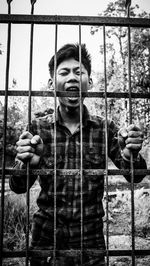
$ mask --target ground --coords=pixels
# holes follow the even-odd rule
[[[126,181],[124,177],[117,176],[109,177],[109,188],[108,199],[108,217],[105,214],[104,221],[104,233],[106,238],[107,228],[109,231],[109,250],[132,250],[132,241],[131,237],[132,233],[131,226],[131,195],[130,184]],[[134,198],[134,207],[135,223],[135,249],[150,249],[150,193],[149,176],[146,176],[141,183],[135,185]],[[109,258],[109,266],[125,266],[132,265],[132,257],[113,257],[113,256]],[[9,259],[3,261],[3,266],[24,266],[25,264],[24,259],[19,258],[15,259]],[[136,257],[135,266],[150,266],[150,256],[146,257]],[[106,210],[106,193],[104,193],[104,207]],[[31,192],[31,201],[32,199],[32,193],[36,194],[35,193],[35,187]],[[21,198],[20,197],[19,204],[25,199]],[[14,203],[18,199],[18,195],[14,199]],[[106,229],[107,220],[108,219],[108,226]],[[31,204],[35,205],[35,203],[31,202]],[[9,217],[11,217],[9,211]],[[23,240],[25,243],[25,238]],[[15,197],[15,195],[12,196]],[[12,197],[11,200],[12,203]],[[10,245],[10,239],[9,242]]]

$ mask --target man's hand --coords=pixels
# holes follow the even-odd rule
[[[140,128],[136,126],[133,124],[132,124],[127,127],[128,128],[123,128],[119,130],[118,134],[118,138],[120,146],[122,151],[122,155],[125,159],[130,160],[131,154],[132,152],[133,154],[133,158],[136,159],[140,150],[141,150],[143,141],[143,134]]]
[[[33,136],[32,134],[27,131],[25,131],[20,137],[17,143],[16,142],[17,149],[16,147],[17,153],[17,154],[16,158],[20,160],[24,163],[25,163],[29,162],[31,166],[35,166],[38,165],[41,156],[43,151],[43,142],[41,138],[37,135]]]

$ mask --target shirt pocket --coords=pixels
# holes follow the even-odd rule
[[[55,165],[54,166],[55,162],[54,157],[54,153],[51,153],[51,155],[47,157],[45,155],[44,159],[44,163],[46,167],[46,168],[50,169],[54,169]],[[63,168],[64,160],[62,155],[58,155],[57,153],[56,158],[56,168],[59,169]]]
[[[83,150],[83,164],[85,169],[104,169],[105,167],[105,156],[104,152],[101,148],[97,146],[97,147],[95,146],[91,148],[87,146],[87,147],[85,146]]]
[[[57,155],[56,164],[55,166],[54,157],[54,155],[52,152],[51,155],[47,157],[46,156],[43,158],[43,162],[42,167],[44,169],[51,169],[52,171],[52,173],[48,175],[40,175],[40,182],[41,188],[45,191],[54,191],[54,173],[53,171],[55,168],[56,167],[57,170],[63,168],[64,160],[62,155]],[[59,176],[57,173],[57,181],[59,177]]]

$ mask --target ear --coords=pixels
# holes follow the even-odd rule
[[[89,78],[89,89],[92,89],[93,83],[93,82],[92,78]]]
[[[52,89],[53,81],[51,78],[48,80],[48,87]]]

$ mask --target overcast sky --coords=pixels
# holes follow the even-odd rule
[[[17,80],[18,89],[28,89],[29,55],[29,47],[30,25],[12,25],[11,59],[10,64],[10,86],[11,86],[13,78]],[[54,26],[40,25],[42,26],[35,25],[34,35],[33,74],[33,89],[39,89],[42,85],[46,84],[49,77],[48,68],[48,62],[54,51],[54,41],[55,31]],[[35,14],[58,15],[81,15],[94,16],[106,9],[107,5],[110,1],[108,0],[95,0],[91,1],[83,0],[77,0],[73,1],[69,0],[37,0],[35,7]],[[93,70],[102,68],[102,64],[101,60],[98,56],[99,52],[99,46],[102,40],[100,33],[95,35],[90,35],[90,27],[83,26],[82,29],[82,42],[86,43],[88,49],[92,56],[93,62]],[[78,42],[79,37],[78,34],[78,26],[58,26],[58,48],[65,43],[70,42]],[[6,56],[7,26],[3,24],[0,24],[0,42],[2,45],[3,55],[0,55],[0,89],[4,89],[5,85],[5,70]],[[13,0],[11,6],[11,12],[15,14],[30,14],[31,5],[30,4],[30,0]],[[144,10],[150,14],[150,0],[133,0],[132,5],[139,4],[141,10]],[[7,0],[0,0],[0,13],[7,13]]]

